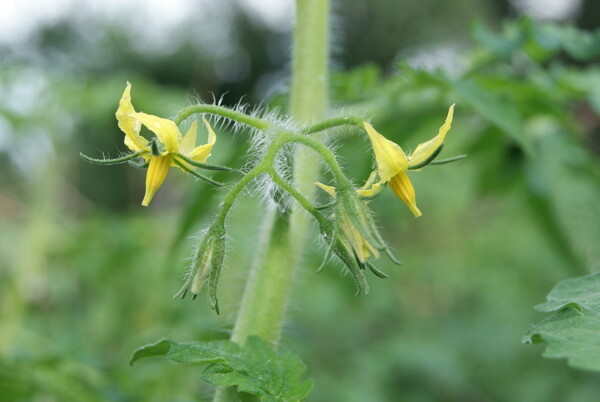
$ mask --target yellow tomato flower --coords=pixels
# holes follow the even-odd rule
[[[143,113],[136,112],[131,102],[131,84],[128,83],[121,98],[116,115],[119,127],[125,134],[124,144],[131,150],[137,153],[149,163],[146,179],[146,190],[142,205],[148,206],[154,195],[166,178],[170,167],[175,166],[189,172],[195,168],[178,156],[182,155],[194,161],[202,163],[206,162],[216,141],[216,135],[207,120],[203,118],[203,122],[208,131],[208,143],[195,148],[197,126],[197,122],[193,123],[187,133],[183,137],[174,121]],[[159,144],[153,149],[152,143],[139,134],[142,124],[154,133]]]
[[[373,128],[369,123],[365,122],[363,124],[371,142],[378,168],[379,182],[371,186],[371,189],[362,189],[359,195],[368,196],[376,193],[382,184],[389,182],[391,190],[408,206],[415,217],[423,215],[416,205],[416,198],[414,189],[406,171],[412,169],[417,169],[421,167],[431,159],[443,144],[446,134],[450,130],[453,117],[454,104],[450,106],[446,120],[435,137],[429,141],[419,144],[412,154],[407,155],[399,145],[387,139]]]
[[[366,238],[361,234],[359,230],[351,221],[347,214],[342,208],[340,213],[339,222],[340,227],[355,253],[361,263],[365,263],[367,259],[372,255],[377,259],[380,255],[378,250],[370,244]],[[337,195],[334,187],[323,184],[317,181],[315,184],[333,197]]]

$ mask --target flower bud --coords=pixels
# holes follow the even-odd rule
[[[327,254],[323,264],[326,262],[330,254],[333,253],[337,256],[351,275],[355,282],[357,287],[357,295],[368,294],[369,290],[368,283],[356,255],[350,242],[344,233],[338,230],[332,233],[329,229],[321,227],[321,234],[329,246]]]
[[[218,224],[212,226],[201,240],[193,258],[191,269],[186,278],[186,282],[174,297],[183,299],[189,290],[192,296],[194,300],[206,285],[208,289],[209,305],[219,313],[217,296],[216,296],[221,267],[224,259],[225,249],[225,238],[226,232],[222,225]]]
[[[374,255],[376,259],[380,256],[377,250],[382,250],[386,247],[385,243],[382,239],[372,217],[372,214],[365,201],[361,199],[354,189],[350,188],[345,190],[343,189],[338,192],[338,203],[336,209],[336,217],[339,225],[346,234],[359,257],[367,253],[366,258],[359,258],[363,263],[369,255]]]

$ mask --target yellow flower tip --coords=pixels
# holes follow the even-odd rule
[[[131,89],[131,85],[129,81],[126,81],[126,87],[124,91],[121,99],[124,100],[131,99],[130,94]]]
[[[201,163],[205,163],[207,159],[211,156],[211,152],[213,147],[216,142],[216,135],[214,131],[208,122],[204,117],[203,122],[208,132],[208,141],[206,144],[193,148],[195,145],[195,131],[196,129],[195,122],[188,132],[189,133],[193,127],[194,131],[194,144],[191,144],[191,141],[187,142],[185,136],[183,142],[186,142],[186,149],[184,150],[184,145],[182,142],[182,147],[180,152],[189,158]]]
[[[142,206],[148,206],[159,188],[167,177],[172,158],[168,155],[166,156],[151,157],[146,178],[146,190],[144,198],[142,202]]]
[[[415,193],[414,188],[408,176],[405,172],[403,172],[391,178],[393,179],[389,183],[390,187],[397,197],[405,203],[409,208],[415,217],[421,216],[422,214],[416,204],[416,197]]]
[[[336,195],[336,192],[335,187],[326,185],[322,183],[318,182],[312,183],[328,193],[330,195],[333,197],[337,196]]]
[[[217,137],[216,134],[209,123],[206,118],[202,118],[204,124],[208,131],[208,141],[206,145],[214,145],[216,142]]]
[[[131,102],[131,84],[128,82],[119,102],[119,106],[115,114],[118,122],[118,126],[125,135],[124,142],[129,149],[135,152],[144,151],[148,151],[148,141],[139,134],[141,127],[141,122],[131,115],[135,113],[135,110]]]
[[[409,205],[409,207],[415,218],[422,216],[422,212],[420,211],[416,205]]]
[[[455,104],[453,103],[449,108],[446,119],[443,125],[440,127],[438,135],[443,138],[442,139],[442,143],[447,132],[450,130],[452,121],[453,121],[453,116]]]
[[[449,108],[448,115],[447,113],[446,123],[450,124],[452,122],[453,118],[453,114],[455,106],[455,103],[453,103]]]
[[[419,166],[426,162],[443,144],[447,133],[449,132],[453,118],[454,104],[452,104],[449,109],[446,119],[442,126],[440,127],[436,136],[430,140],[418,145],[415,150],[408,158],[408,162],[409,168],[411,168]]]
[[[197,129],[197,121],[194,121],[183,138],[180,145],[179,152],[180,153],[187,156],[194,148],[196,143]]]

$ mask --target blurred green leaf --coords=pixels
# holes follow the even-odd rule
[[[336,100],[343,99],[346,101],[358,101],[367,99],[375,94],[380,87],[381,75],[380,69],[375,65],[370,63],[346,72],[338,71],[333,74],[331,80],[331,97]]]
[[[600,272],[586,276],[564,280],[556,285],[548,295],[547,302],[536,306],[536,310],[553,314],[527,331],[523,337],[523,343],[546,343],[547,347],[544,356],[552,358],[567,358],[570,365],[583,369],[600,371]]]
[[[515,51],[519,49],[524,44],[527,39],[524,32],[518,29],[518,27],[513,24],[506,25],[504,34],[495,34],[480,22],[477,22],[473,24],[471,31],[473,38],[483,46],[498,56],[504,59],[509,59]]]
[[[531,148],[529,142],[524,135],[522,118],[516,105],[499,95],[483,87],[476,81],[469,79],[458,80],[452,83],[453,87],[457,94],[468,103],[483,117],[506,133],[516,142],[527,155],[531,155]]]
[[[240,346],[232,341],[218,341],[203,343],[189,343],[181,344],[165,339],[140,348],[134,352],[131,363],[143,358],[161,356],[180,363],[206,363],[211,364],[201,373],[201,378],[211,384],[218,386],[237,386],[239,391],[255,395],[266,401],[300,401],[305,399],[313,386],[313,380],[302,380],[307,368],[296,355],[290,352],[278,353],[258,337],[253,336],[248,338],[244,346]]]
[[[561,50],[577,61],[588,61],[592,60],[600,55],[600,29],[593,32],[584,31],[569,25],[560,25],[535,21],[529,18],[524,18],[509,23],[504,26],[503,32],[496,34],[480,23],[475,23],[472,28],[471,33],[474,39],[486,49],[500,58],[506,60],[511,59],[517,51],[523,50],[537,61],[544,61]]]

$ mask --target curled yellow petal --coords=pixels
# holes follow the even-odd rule
[[[144,113],[133,113],[132,116],[136,118],[145,126],[150,130],[155,133],[160,142],[165,146],[165,151],[168,153],[178,153],[181,145],[182,137],[177,125],[171,120],[162,118]]]
[[[418,217],[422,215],[416,204],[416,197],[415,193],[414,188],[406,172],[401,172],[392,178],[389,183],[390,187],[397,197],[403,201],[409,208],[415,217]]]
[[[445,122],[439,129],[438,134],[432,139],[418,145],[414,152],[408,157],[408,161],[409,167],[421,165],[429,159],[433,154],[444,142],[446,134],[450,129],[453,118],[454,104],[452,104],[449,109]]]
[[[197,121],[194,121],[183,138],[178,152],[184,155],[188,155],[190,151],[194,148],[196,144],[197,130]]]
[[[361,188],[360,187],[361,190],[366,189],[372,186],[376,179],[377,179],[378,175],[377,171],[372,171],[369,176],[367,180]]]
[[[315,185],[327,192],[327,193],[333,197],[337,196],[336,195],[336,192],[335,187],[327,185],[324,184],[319,182],[315,182],[314,185]]]
[[[148,206],[155,194],[166,178],[171,164],[172,159],[170,155],[164,156],[152,156],[150,159],[146,179],[146,190],[144,198],[142,202],[142,206]]]
[[[133,117],[135,110],[131,102],[131,85],[128,81],[119,103],[119,106],[115,114],[117,119],[119,128],[125,133],[124,144],[130,149],[135,152],[144,151],[148,151],[148,141],[140,135],[141,124],[139,120]]]
[[[363,122],[363,124],[371,142],[378,168],[378,173],[380,178],[383,182],[387,182],[395,175],[400,172],[405,171],[408,167],[408,161],[405,153],[399,145],[387,139],[379,133],[367,122]]]
[[[208,122],[204,117],[203,122],[207,129],[208,133],[208,140],[207,144],[199,146],[191,150],[186,156],[198,162],[204,163],[208,158],[211,154],[212,149],[216,141],[216,135],[214,131]]]
[[[356,190],[357,193],[362,197],[371,197],[375,195],[381,191],[381,187],[383,183],[384,182],[379,182],[371,185],[371,187],[367,188],[361,188]]]

